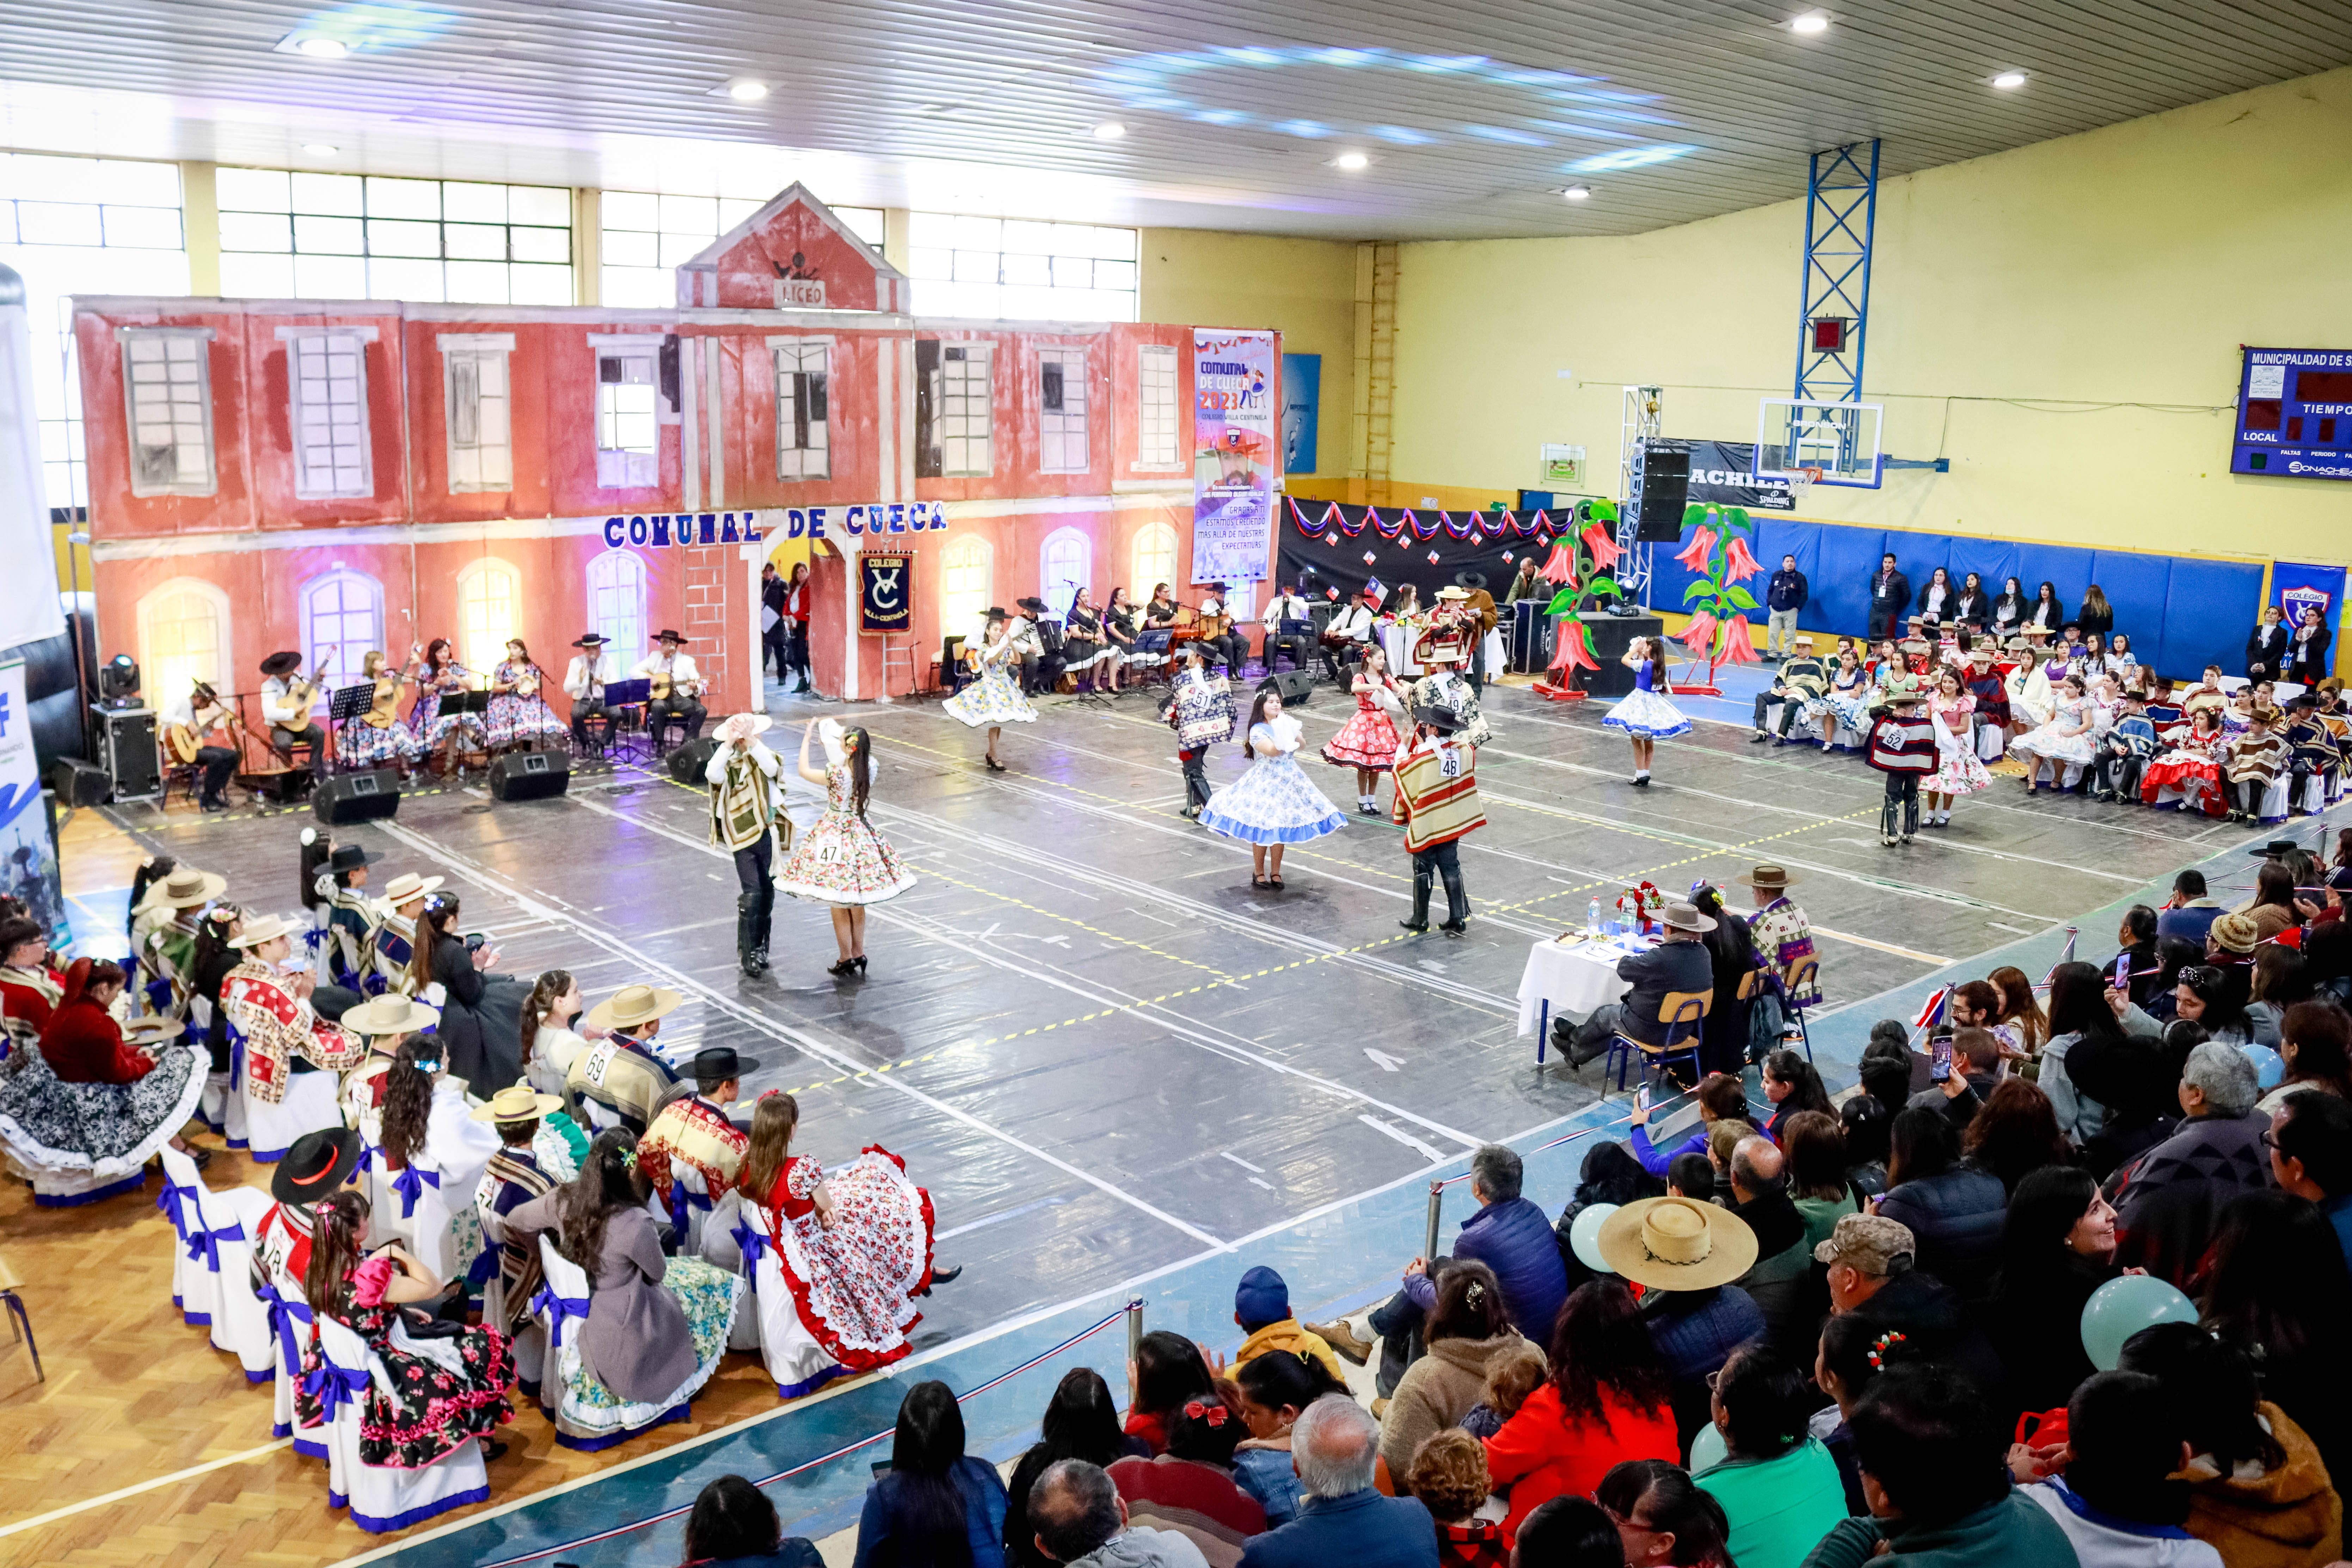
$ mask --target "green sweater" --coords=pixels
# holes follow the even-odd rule
[[[1727,1552],[1739,1568],[1799,1568],[1827,1533],[1848,1517],[1843,1489],[1834,1459],[1819,1441],[1809,1438],[1780,1458],[1761,1462],[1730,1461],[1697,1475],[1695,1484],[1714,1496],[1723,1508],[1729,1524]]]
[[[2066,1535],[2043,1510],[2014,1488],[2004,1499],[1945,1525],[1912,1528],[1899,1521],[1884,1524],[1874,1519],[1846,1519],[1829,1532],[1806,1560],[1805,1568],[2079,1568],[2079,1559]],[[1892,1544],[1887,1555],[1874,1557],[1882,1538]]]

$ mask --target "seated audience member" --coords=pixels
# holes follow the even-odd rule
[[[1727,1208],[1667,1197],[1626,1206],[1602,1226],[1598,1247],[1616,1276],[1644,1288],[1639,1312],[1665,1370],[1679,1442],[1685,1446],[1708,1417],[1707,1379],[1738,1346],[1764,1336],[1769,1327],[1753,1298],[1735,1282],[1756,1260],[1755,1232]]]
[[[1915,1265],[1916,1242],[1906,1226],[1880,1215],[1842,1217],[1829,1240],[1815,1247],[1815,1259],[1824,1265],[1833,1313],[1854,1313],[1882,1327],[1902,1331],[1916,1355],[1945,1357],[1963,1368],[1993,1403],[2005,1396],[2003,1366],[1997,1354],[1965,1310],[1958,1294]]]
[[[1226,1367],[1229,1374],[1260,1355],[1279,1352],[1311,1354],[1323,1363],[1334,1380],[1344,1383],[1344,1373],[1338,1358],[1328,1342],[1304,1327],[1291,1310],[1286,1284],[1282,1276],[1271,1268],[1257,1265],[1245,1272],[1236,1288],[1234,1320],[1247,1336]]]
[[[1832,1315],[1823,1323],[1813,1368],[1813,1383],[1832,1403],[1812,1415],[1809,1430],[1831,1455],[1840,1475],[1848,1515],[1860,1518],[1870,1513],[1862,1488],[1848,1422],[1864,1390],[1888,1367],[1926,1359],[1910,1336],[1854,1313]]]
[[[1580,1182],[1570,1202],[1554,1223],[1554,1232],[1564,1268],[1568,1290],[1594,1279],[1592,1271],[1575,1257],[1570,1239],[1575,1218],[1584,1208],[1593,1204],[1621,1205],[1644,1197],[1662,1195],[1663,1186],[1655,1176],[1645,1170],[1623,1143],[1599,1141],[1587,1150],[1580,1168]]]
[[[2315,1204],[2334,1227],[2346,1258],[2352,1258],[2352,1100],[2305,1088],[2286,1098],[2272,1114],[2268,1143],[2272,1173],[2280,1189]]]
[[[1544,1350],[1522,1339],[1516,1346],[1489,1362],[1479,1401],[1458,1424],[1474,1436],[1483,1438],[1493,1436],[1549,1378],[1549,1363]]]
[[[1523,1164],[1518,1155],[1502,1144],[1486,1144],[1472,1155],[1470,1192],[1478,1207],[1462,1225],[1453,1258],[1486,1264],[1500,1285],[1505,1310],[1512,1323],[1531,1338],[1546,1334],[1566,1294],[1566,1277],[1553,1227],[1540,1207],[1522,1195]],[[1369,1323],[1382,1338],[1382,1359],[1375,1387],[1390,1396],[1417,1352],[1423,1321],[1436,1300],[1436,1282],[1431,1276],[1431,1260],[1416,1258],[1406,1268],[1402,1289],[1370,1315]],[[1341,1353],[1362,1364],[1370,1347],[1343,1323],[1307,1325]]]
[[[993,1466],[965,1452],[966,1431],[961,1408],[945,1383],[926,1380],[908,1389],[898,1412],[889,1468],[875,1479],[866,1492],[858,1524],[855,1568],[884,1568],[896,1563],[970,1563],[976,1568],[1004,1568],[1003,1525],[1006,1494]]]
[[[1872,1094],[1851,1095],[1839,1112],[1848,1181],[1866,1200],[1885,1192],[1887,1160],[1891,1150],[1891,1128],[1894,1112]]]
[[[1695,1485],[1687,1472],[1669,1459],[1624,1461],[1612,1469],[1595,1490],[1595,1500],[1617,1527],[1628,1568],[1723,1568],[1732,1562],[1725,1546],[1729,1526],[1718,1500]]]
[[[1749,1346],[1735,1352],[1717,1379],[1711,1409],[1712,1423],[1724,1437],[1727,1458],[1723,1463],[1695,1477],[1696,1485],[1720,1503],[1728,1525],[1727,1549],[1738,1568],[1797,1568],[1828,1531],[1846,1517],[1844,1495],[1835,1461],[1808,1430],[1808,1416],[1820,1397],[1791,1361],[1769,1347]]]
[[[1378,1428],[1370,1415],[1350,1398],[1328,1394],[1315,1401],[1299,1417],[1293,1433],[1294,1455],[1304,1495],[1297,1516],[1291,1523],[1252,1539],[1242,1557],[1243,1568],[1432,1568],[1437,1564],[1435,1525],[1425,1507],[1415,1499],[1383,1497],[1373,1485],[1378,1458]]]
[[[1895,1119],[1888,1189],[1877,1205],[1877,1214],[1908,1227],[1916,1245],[1916,1266],[1969,1300],[1979,1300],[1989,1290],[2008,1197],[1997,1177],[1964,1161],[1958,1138],[1948,1119],[1938,1111],[1911,1108]]]
[[[2265,1389],[2317,1446],[2330,1477],[2352,1475],[2352,1353],[2347,1353],[2343,1325],[2352,1321],[2352,1286],[2339,1248],[2330,1249],[2334,1230],[2315,1205],[2284,1193],[2268,1190],[2245,1193],[2223,1208],[2200,1278],[2200,1321],[2218,1337],[2246,1353],[2262,1371]]]
[[[1952,1568],[2010,1563],[2017,1568],[2066,1568],[2078,1561],[2065,1533],[2042,1509],[2011,1487],[2002,1461],[2005,1435],[1975,1385],[1950,1366],[1931,1364],[1896,1366],[1881,1374],[1861,1396],[1849,1420],[1863,1487],[1873,1518],[1843,1520],[1826,1534],[1807,1560],[1810,1568],[1867,1568],[1868,1564]]]
[[[1562,1494],[1589,1494],[1612,1465],[1628,1458],[1679,1458],[1671,1405],[1672,1381],[1631,1293],[1621,1279],[1602,1279],[1579,1288],[1564,1305],[1549,1349],[1549,1378],[1486,1443],[1488,1469],[1494,1484],[1509,1500],[1503,1531],[1507,1541],[1515,1540],[1521,1523],[1539,1504]]]
[[[2280,1052],[2284,1068],[2282,1081],[2257,1104],[2257,1114],[2271,1115],[2291,1096],[2309,1089],[2352,1101],[2352,1016],[2333,1003],[2305,1001],[2285,1008],[2280,1026]]]
[[[1516,1547],[1508,1560],[1513,1568],[1626,1568],[1626,1555],[1622,1532],[1605,1510],[1588,1498],[1564,1495],[1539,1506],[1521,1524]]]
[[[1043,1472],[1033,1490],[1024,1523],[1035,1561],[1077,1568],[1206,1568],[1198,1548],[1179,1532],[1129,1525],[1124,1502],[1105,1469],[1083,1459],[1058,1460]]]
[[[1836,1110],[1814,1066],[1797,1050],[1785,1048],[1768,1053],[1760,1067],[1760,1080],[1767,1098],[1774,1108],[1763,1131],[1777,1143],[1784,1143],[1783,1131],[1789,1118],[1811,1110],[1834,1115]]]
[[[1790,1119],[1780,1138],[1787,1159],[1791,1198],[1807,1228],[1802,1242],[1809,1260],[1815,1247],[1829,1237],[1840,1217],[1863,1212],[1864,1198],[1848,1173],[1845,1138],[1834,1113],[1805,1112]]]
[[[1108,1467],[1131,1522],[1181,1534],[1192,1542],[1213,1568],[1235,1568],[1245,1542],[1266,1531],[1264,1508],[1236,1484],[1233,1462],[1236,1447],[1249,1436],[1236,1402],[1216,1394],[1186,1402],[1168,1417],[1169,1449],[1152,1458],[1125,1458]]]
[[[1236,1375],[1242,1415],[1251,1434],[1234,1452],[1235,1481],[1264,1508],[1269,1528],[1278,1528],[1295,1519],[1300,1500],[1300,1487],[1293,1458],[1293,1436],[1297,1417],[1318,1398],[1331,1393],[1352,1398],[1347,1388],[1311,1356],[1277,1353],[1257,1358],[1241,1367]]]
[[[1666,1195],[1688,1198],[1696,1202],[1715,1203],[1717,1184],[1715,1167],[1709,1154],[1689,1152],[1677,1155],[1669,1163],[1666,1184]]]
[[[1786,1156],[1771,1140],[1757,1133],[1737,1143],[1730,1164],[1731,1211],[1750,1228],[1757,1239],[1758,1259],[1736,1283],[1753,1299],[1765,1319],[1771,1342],[1793,1357],[1810,1347],[1827,1303],[1813,1292],[1811,1255],[1805,1244],[1806,1222],[1790,1194]]]
[[[1657,1108],[1654,1105],[1636,1105],[1631,1119],[1630,1149],[1644,1170],[1654,1175],[1664,1174],[1673,1157],[1683,1152],[1706,1152],[1711,1128],[1719,1121],[1731,1120],[1753,1129],[1755,1125],[1750,1114],[1742,1080],[1736,1075],[1714,1074],[1700,1082],[1695,1098],[1701,1122],[1683,1142],[1660,1150],[1650,1140],[1647,1122]]]
[[[2210,1041],[2190,1050],[2181,1079],[2178,1098],[2185,1119],[2178,1131],[2116,1173],[2106,1184],[2117,1205],[2118,1258],[2126,1267],[2141,1267],[2181,1285],[2197,1266],[2221,1208],[2239,1194],[2268,1187],[2272,1180],[2264,1141],[2270,1122],[2252,1111],[2258,1097],[2255,1067],[2242,1050]]]
[[[2025,1176],[2048,1165],[2070,1163],[2073,1154],[2058,1127],[2052,1102],[2034,1081],[2022,1079],[2005,1079],[1996,1085],[1962,1135],[1962,1148],[1970,1163],[1994,1175],[2011,1194]]]
[[[2123,1046],[2132,1018],[2146,1016],[2128,1007],[2122,1018],[2107,998],[2106,976],[2087,963],[2071,962],[2058,964],[2053,972],[2049,1014],[2050,1036],[2040,1053],[2036,1083],[2050,1098],[2061,1131],[2077,1145],[2086,1145],[2100,1133],[2112,1107],[2085,1094],[2075,1080],[2072,1059],[2077,1052]],[[2157,1027],[2148,1020],[2142,1031],[2152,1036]]]
[[[1124,1431],[1147,1442],[1153,1455],[1167,1448],[1166,1420],[1171,1414],[1191,1400],[1211,1396],[1214,1392],[1213,1377],[1195,1342],[1164,1329],[1143,1335],[1134,1361],[1134,1384]]]
[[[1509,1562],[1498,1517],[1486,1516],[1490,1487],[1484,1446],[1468,1433],[1456,1428],[1433,1432],[1419,1444],[1406,1474],[1404,1489],[1423,1502],[1436,1522],[1438,1561],[1445,1568],[1501,1568]]]
[[[718,1203],[740,1184],[749,1142],[748,1130],[730,1118],[727,1109],[741,1100],[741,1077],[760,1064],[723,1046],[698,1051],[688,1068],[696,1090],[669,1100],[656,1113],[639,1142],[638,1153],[660,1207],[668,1213],[683,1247],[694,1202],[688,1188],[674,1180],[674,1164],[693,1170],[704,1180],[703,1206]],[[740,1252],[721,1224],[705,1224],[701,1251],[713,1261],[731,1266]]]
[[[2192,1458],[2182,1413],[2153,1376],[2116,1370],[2095,1374],[2078,1388],[2068,1404],[2067,1444],[2063,1474],[2021,1488],[2024,1496],[2039,1505],[2072,1542],[2079,1563],[2099,1568],[2221,1568],[2221,1558],[2211,1545],[2197,1540],[2183,1528],[2189,1512],[2189,1483],[2174,1478]]]
[[[1659,1013],[1668,993],[1711,994],[1714,985],[1712,958],[1701,939],[1717,922],[1685,900],[1669,900],[1663,912],[1664,940],[1655,948],[1619,959],[1615,973],[1632,987],[1622,1000],[1603,1005],[1572,1032],[1567,1053],[1574,1068],[1605,1052],[1613,1035],[1621,1033],[1642,1045],[1664,1046],[1667,1032]]]
[[[2294,948],[2273,942],[2262,944],[2255,955],[2245,1008],[2252,1030],[2284,1046],[2280,1038],[2284,1013],[2292,1006],[2309,1000],[2313,987],[2303,955]]]
[[[1735,1150],[1745,1139],[1756,1135],[1750,1124],[1727,1119],[1713,1123],[1707,1130],[1707,1152],[1718,1200],[1729,1207],[1732,1156]]]
[[[2190,867],[2178,873],[2173,882],[2173,895],[2158,917],[2158,938],[2184,937],[2203,948],[2212,921],[2222,912],[2217,901],[2208,896],[2206,879],[2201,871]]]
[[[688,1517],[684,1533],[688,1568],[707,1564],[714,1568],[823,1568],[823,1561],[813,1542],[803,1537],[783,1538],[776,1509],[761,1489],[740,1475],[724,1475],[702,1488]]]
[[[2276,1403],[2262,1398],[2253,1365],[2242,1352],[2191,1324],[2168,1323],[2137,1331],[2124,1344],[2119,1370],[2150,1375],[2161,1385],[2166,1403],[2178,1413],[2191,1458],[2180,1472],[2189,1485],[2188,1531],[2217,1550],[2231,1568],[2322,1568],[2341,1557],[2343,1505],[2313,1442]]]
[[[2000,1080],[2001,1058],[1999,1041],[1985,1028],[1972,1026],[1955,1030],[1952,1038],[1952,1061],[1946,1079],[1934,1081],[1931,1059],[1929,1087],[1910,1096],[1905,1109],[1924,1108],[1941,1112],[1958,1132],[1965,1132]]]
[[[1129,1456],[1149,1457],[1149,1443],[1122,1432],[1116,1405],[1103,1378],[1092,1367],[1073,1369],[1062,1377],[1042,1417],[1039,1440],[1022,1456],[1006,1484],[1007,1502],[1003,1543],[1008,1563],[1018,1568],[1040,1568],[1049,1561],[1039,1553],[1029,1521],[1029,1505],[1034,1487],[1049,1467],[1071,1458],[1103,1468]]]
[[[1482,1263],[1461,1261],[1448,1271],[1423,1329],[1428,1352],[1406,1370],[1381,1415],[1381,1452],[1392,1483],[1400,1483],[1424,1439],[1433,1432],[1457,1426],[1483,1396],[1489,1369],[1496,1359],[1528,1343],[1509,1324],[1496,1276]]]
[[[2033,1172],[2020,1184],[2010,1204],[2001,1237],[2000,1268],[1984,1321],[2008,1371],[2012,1399],[2025,1413],[2058,1409],[2095,1370],[2077,1332],[2063,1331],[2057,1325],[2078,1325],[2084,1305],[2096,1289],[2116,1276],[2115,1213],[2087,1171],[2052,1165]]]
[[[2229,948],[2216,953],[2216,963],[2183,968],[2178,978],[2174,997],[2176,1021],[2197,1022],[2211,1040],[2234,1046],[2255,1044],[2276,1047],[2279,1042],[2269,1017],[2250,1014],[2245,1006],[2251,975],[2244,963],[2231,961]],[[2221,932],[2216,942],[2244,941],[2250,952],[2255,942],[2250,934]],[[2238,917],[2224,916],[2225,922]]]

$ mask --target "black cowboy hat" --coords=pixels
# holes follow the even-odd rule
[[[571,644],[573,647],[593,648],[605,645],[611,640],[602,634],[591,631]]]
[[[656,642],[670,641],[683,644],[691,641],[673,629],[665,628],[655,634],[653,640]]]
[[[2279,858],[2304,847],[2292,839],[2273,839],[2264,845],[2248,848],[2246,852],[2252,858]]]
[[[758,1058],[741,1056],[731,1047],[714,1047],[698,1051],[688,1065],[687,1076],[698,1080],[737,1079],[758,1069],[761,1064]]]
[[[278,679],[299,668],[303,656],[298,651],[282,651],[271,654],[260,663],[259,671],[266,677]]]
[[[1016,599],[1016,604],[1019,608],[1042,616],[1049,613],[1049,606],[1040,598],[1032,596]]]
[[[984,613],[984,618],[991,623],[1003,622],[1010,618],[1008,612],[1000,606],[991,606]]]
[[[312,1205],[331,1197],[344,1185],[357,1168],[364,1152],[364,1141],[356,1130],[336,1128],[310,1132],[300,1137],[271,1172],[270,1191],[278,1203],[292,1205]]]
[[[1465,570],[1456,574],[1454,582],[1457,586],[1475,591],[1485,590],[1488,584],[1488,580],[1484,574],[1472,570]]]
[[[372,852],[358,844],[337,845],[333,849],[327,863],[329,870],[338,872],[354,868],[379,861],[384,857],[379,852]]]
[[[1457,709],[1452,706],[1434,702],[1422,704],[1415,710],[1415,717],[1420,723],[1444,734],[1456,733],[1465,727],[1463,716]]]

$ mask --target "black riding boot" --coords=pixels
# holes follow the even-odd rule
[[[1449,918],[1440,929],[1451,937],[1465,934],[1470,906],[1458,864],[1446,864],[1438,868],[1446,891]]]
[[[1418,933],[1426,932],[1429,928],[1428,914],[1434,880],[1433,868],[1423,857],[1416,856],[1413,861],[1413,902],[1412,916],[1401,924],[1404,929]]]
[[[754,895],[746,892],[739,894],[737,937],[740,966],[746,975],[756,976],[765,969],[764,956],[761,954],[754,927],[756,902]]]

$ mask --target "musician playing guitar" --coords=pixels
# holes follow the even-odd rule
[[[1229,679],[1238,679],[1246,658],[1246,640],[1234,633],[1225,597],[1230,592],[1229,584],[1220,582],[1210,584],[1198,611],[1203,643],[1211,652],[1212,661],[1222,664]]]
[[[592,630],[571,645],[583,651],[571,659],[562,687],[571,700],[571,731],[583,754],[600,754],[611,741],[613,723],[604,700],[604,687],[615,678],[614,661],[604,650],[609,639]]]
[[[404,685],[421,654],[421,646],[414,646],[406,668],[392,668],[383,651],[371,650],[363,656],[361,679],[373,687],[372,706],[358,721],[345,725],[336,740],[339,755],[352,765],[371,768],[396,765],[406,771],[421,761],[425,747],[399,714],[399,701]]]
[[[201,770],[200,805],[206,813],[228,810],[223,791],[242,752],[236,736],[236,716],[205,682],[195,680],[191,693],[173,700],[164,710],[165,748],[175,764],[195,763]]]
[[[324,776],[328,760],[325,732],[310,717],[319,692],[315,684],[297,675],[303,658],[298,650],[269,655],[258,668],[265,678],[260,693],[261,708],[273,751],[290,763],[293,746],[307,743],[311,748],[310,771],[314,781]]]
[[[658,651],[640,661],[631,671],[632,678],[646,678],[651,683],[647,713],[647,725],[658,752],[665,746],[668,725],[675,721],[683,728],[683,740],[698,739],[708,712],[698,699],[705,686],[692,658],[678,651],[685,640],[677,631],[666,628],[657,634]]]
[[[1376,619],[1380,598],[1369,586],[1329,619],[1320,637],[1322,657],[1334,681],[1345,680],[1342,665],[1351,666],[1360,661],[1366,647],[1373,646],[1377,635]]]

